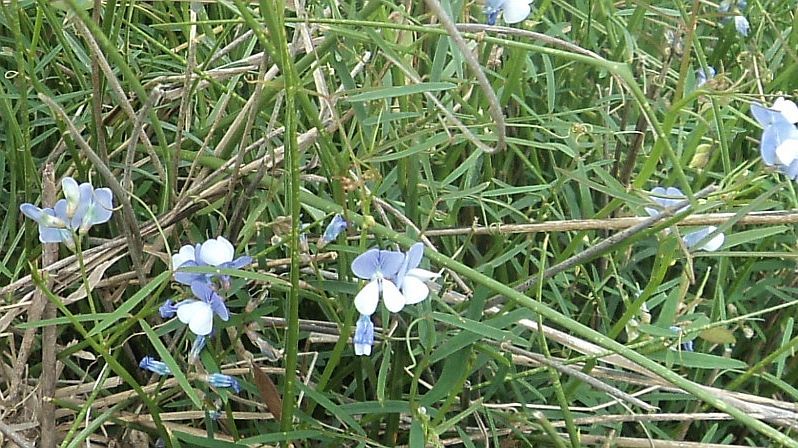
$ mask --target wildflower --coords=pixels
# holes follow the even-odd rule
[[[509,24],[513,24],[521,22],[527,18],[531,12],[531,0],[488,0],[485,9],[487,16],[487,25],[495,25],[499,13],[503,11],[503,18],[505,23]]]
[[[172,373],[168,366],[164,363],[153,358],[149,356],[145,356],[139,363],[139,367],[143,369],[148,370],[154,373],[161,375],[171,375]]]
[[[397,275],[397,285],[405,299],[405,304],[414,304],[423,301],[429,294],[429,289],[425,282],[437,278],[439,274],[418,267],[423,257],[424,245],[420,242],[411,246],[405,256],[404,262]]]
[[[744,37],[748,35],[750,28],[749,22],[745,16],[738,15],[733,18],[735,28],[738,34]]]
[[[689,249],[712,251],[719,249],[725,241],[725,237],[723,233],[719,233],[701,246],[697,246],[703,239],[713,233],[717,228],[713,226],[709,226],[687,234],[682,239],[685,245]],[[672,207],[686,199],[686,197],[678,188],[672,187],[667,188],[655,187],[650,192],[652,200],[664,208]],[[646,207],[645,210],[650,216],[658,216],[660,212],[657,209]],[[686,205],[677,211],[682,211],[687,209],[690,205]]]
[[[772,109],[764,107],[755,103],[751,104],[751,113],[763,128],[763,132],[760,141],[760,151],[763,162],[769,166],[773,166],[793,180],[798,178],[798,130],[795,125],[798,121],[798,107],[791,101],[779,98]]]
[[[715,69],[711,66],[707,66],[706,71],[704,68],[700,68],[695,72],[696,80],[696,88],[700,88],[710,80],[711,80],[715,77],[716,73]]]
[[[159,313],[162,318],[166,319],[174,317],[177,311],[178,307],[173,303],[171,299],[168,299],[159,309]]]
[[[733,15],[731,21],[733,21],[736,30],[738,34],[744,37],[747,36],[750,28],[749,22],[743,14],[747,6],[747,0],[722,0],[718,7],[718,11],[722,14],[726,16],[722,21],[722,23],[728,23],[730,20],[727,15]]]
[[[356,296],[354,301],[356,309],[363,315],[372,315],[376,310],[380,297],[384,300],[386,308],[392,312],[399,312],[405,305],[405,299],[397,286],[389,279],[395,277],[403,265],[405,258],[402,253],[373,248],[355,258],[352,263],[352,271],[357,277],[369,281]]]
[[[231,388],[235,393],[239,393],[241,388],[239,382],[234,378],[230,376],[223,374],[217,373],[207,375],[206,380],[211,387],[220,388]]]
[[[182,323],[187,324],[192,332],[199,336],[206,336],[211,333],[213,326],[213,317],[214,313],[218,315],[222,321],[227,321],[229,318],[229,313],[222,298],[208,284],[201,282],[194,282],[191,286],[193,294],[201,300],[186,300],[178,304],[176,312],[178,318]]]
[[[671,187],[665,188],[661,187],[655,187],[650,192],[651,199],[663,208],[667,208],[672,207],[679,203],[684,201],[686,197],[679,188]],[[647,207],[644,210],[651,216],[657,216],[661,213],[658,209]],[[686,205],[678,210],[679,212],[687,209],[690,205]]]
[[[39,238],[42,243],[58,243],[62,242],[72,249],[75,247],[74,234],[82,235],[88,232],[93,225],[104,223],[110,220],[113,210],[113,195],[111,190],[107,188],[94,189],[90,183],[78,184],[72,177],[65,177],[62,181],[62,188],[64,192],[65,198],[57,201],[54,207],[42,209],[32,204],[26,203],[20,205],[20,211],[26,216],[39,223]]]
[[[340,214],[336,214],[326,228],[317,246],[320,248],[322,248],[328,244],[336,240],[340,233],[344,231],[348,227],[348,223]]]
[[[234,259],[234,247],[228,240],[221,236],[215,239],[209,239],[204,243],[193,246],[188,245],[182,246],[178,253],[172,256],[172,264],[175,271],[175,280],[185,285],[190,285],[197,281],[204,281],[209,282],[213,279],[214,274],[193,273],[180,271],[180,267],[212,266],[224,269],[239,269],[251,263],[253,258],[246,256],[242,256]],[[221,275],[220,280],[225,287],[229,286],[229,276]]]
[[[206,336],[200,336],[198,335],[194,341],[191,348],[189,352],[188,359],[191,364],[195,363],[198,358],[200,353],[206,344],[207,340]]]
[[[356,355],[360,356],[364,355],[369,356],[371,353],[374,340],[374,327],[369,315],[360,314],[361,315],[356,324],[355,332],[353,338],[354,349]]]
[[[708,251],[716,251],[722,246],[725,240],[725,236],[722,232],[716,235],[700,246],[696,246],[704,239],[717,230],[717,227],[713,226],[709,226],[702,229],[684,235],[683,240],[688,249],[694,249]]]

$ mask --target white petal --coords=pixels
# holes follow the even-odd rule
[[[194,247],[189,245],[185,245],[180,249],[178,253],[172,256],[172,268],[176,269],[188,261],[195,261],[195,251]]]
[[[180,321],[189,325],[189,329],[194,333],[200,336],[205,336],[211,333],[213,321],[213,312],[210,305],[204,302],[191,300],[191,301],[182,302],[178,305],[177,312],[177,316]]]
[[[725,237],[723,233],[720,233],[708,241],[701,249],[707,251],[716,251],[722,246],[725,241]]]
[[[395,313],[401,311],[405,304],[405,297],[392,281],[383,279],[382,282],[382,293],[384,302],[387,309],[391,312]]]
[[[776,158],[781,165],[789,166],[798,156],[798,140],[790,139],[781,143],[775,150]]]
[[[429,289],[425,283],[419,278],[412,276],[407,276],[404,280],[402,291],[405,298],[405,304],[413,304],[421,302],[429,296]]]
[[[363,315],[372,315],[376,310],[379,300],[379,282],[375,279],[364,286],[354,299],[355,306],[359,313]]]
[[[415,277],[423,281],[430,281],[439,277],[442,274],[419,268],[415,268],[410,270],[407,275]]]
[[[372,346],[368,344],[354,344],[354,346],[355,354],[359,356],[371,356]]]
[[[790,123],[794,124],[798,123],[798,106],[793,101],[784,99],[783,97],[779,97],[774,103],[772,109],[779,111]]]
[[[217,266],[223,263],[232,261],[234,254],[234,248],[230,242],[221,236],[216,239],[211,239],[202,244],[200,252],[200,256],[203,262],[209,265]]]
[[[521,22],[527,18],[531,11],[531,6],[527,0],[506,0],[504,7],[504,21],[509,24]]]

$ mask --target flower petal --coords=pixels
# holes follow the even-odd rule
[[[64,214],[71,219],[70,226],[72,229],[78,231],[84,223],[84,218],[93,206],[93,199],[94,189],[91,184],[86,182],[79,185],[80,194],[77,206],[73,214],[69,213],[72,210],[69,210],[65,200],[64,209]],[[59,215],[59,209],[56,207],[56,214]],[[88,224],[85,231],[92,225]],[[86,222],[87,224],[90,220],[89,218]]]
[[[221,236],[217,238],[208,240],[202,244],[200,251],[196,256],[208,265],[217,266],[223,263],[232,261],[234,254],[234,248],[228,240]]]
[[[765,164],[769,166],[773,166],[779,162],[776,152],[777,148],[785,142],[789,140],[798,140],[798,130],[782,116],[778,114],[775,122],[764,129],[760,141],[760,150],[762,159]]]
[[[79,203],[80,195],[80,191],[79,186],[77,182],[74,178],[70,177],[64,177],[62,180],[62,189],[68,206],[67,210],[70,215],[75,213],[77,209]]]
[[[405,297],[394,283],[384,278],[381,282],[383,300],[387,309],[391,312],[396,313],[402,310],[406,302]]]
[[[527,18],[532,10],[528,0],[507,0],[504,5],[504,21],[508,24],[512,24],[521,22]]]
[[[55,228],[39,225],[39,238],[40,242],[45,243],[62,243],[72,242],[73,240],[71,231],[65,229],[61,229]]]
[[[440,273],[418,268],[414,269],[411,269],[408,273],[409,276],[415,277],[423,281],[430,281],[440,277]]]
[[[223,299],[217,294],[215,292],[210,302],[211,307],[215,314],[219,316],[222,321],[229,321],[229,313],[228,309],[225,304]]]
[[[406,304],[413,304],[418,303],[426,299],[429,294],[429,288],[422,280],[416,277],[407,275],[404,280],[402,291]],[[387,307],[387,300],[386,305]]]
[[[177,310],[178,319],[182,322],[188,324],[190,330],[197,335],[201,336],[205,336],[211,333],[213,322],[213,311],[210,304],[200,301],[189,300],[181,303]]]
[[[780,112],[763,106],[757,103],[752,103],[750,106],[751,113],[758,123],[764,128],[776,122],[777,118],[781,114]]]
[[[697,243],[698,244],[718,228],[714,226],[709,226],[702,229],[686,234],[683,238],[685,245],[690,249],[714,251],[720,248],[723,244],[725,240],[725,236],[722,233],[715,236],[701,246],[696,248]]]
[[[361,315],[372,315],[376,310],[379,300],[380,291],[379,280],[375,279],[366,284],[356,296],[354,300],[355,307]]]
[[[354,259],[351,265],[352,272],[358,277],[365,280],[369,280],[377,273],[379,266],[379,254],[380,250],[376,248],[368,250]]]
[[[773,104],[772,109],[777,111],[781,113],[787,121],[793,124],[798,123],[798,106],[792,100],[787,100],[783,97],[779,97]]]
[[[778,146],[775,151],[776,158],[780,164],[787,166],[791,165],[794,160],[798,159],[798,139],[791,139],[785,141]]]
[[[195,250],[193,246],[189,245],[185,245],[180,248],[179,252],[171,257],[172,263],[172,269],[177,269],[178,268],[188,261],[195,261]]]
[[[44,210],[32,204],[28,203],[24,203],[19,206],[21,212],[27,217],[39,223],[45,218],[46,220]]]
[[[94,190],[94,194],[91,209],[84,218],[84,226],[88,224],[90,226],[107,222],[111,219],[113,212],[113,196],[112,191],[108,188],[99,188]]]

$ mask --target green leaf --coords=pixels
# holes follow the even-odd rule
[[[385,87],[353,95],[346,99],[351,102],[358,102],[375,100],[415,94],[426,92],[445,91],[457,87],[457,85],[449,82],[429,82],[410,85]]]
[[[132,314],[134,309],[146,298],[151,296],[155,290],[164,285],[170,277],[171,272],[167,270],[160,274],[146,285],[135,293],[131,298],[126,301],[106,318],[97,325],[92,328],[89,332],[89,336],[93,336],[114,325],[117,321],[127,317]]]
[[[196,409],[202,409],[202,402],[194,389],[172,356],[170,352],[163,344],[160,339],[145,320],[140,319],[139,323],[161,359],[168,366],[179,385],[193,403]]]

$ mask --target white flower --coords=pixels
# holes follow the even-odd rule
[[[376,310],[380,297],[384,300],[386,308],[392,312],[399,312],[405,305],[405,299],[399,289],[391,280],[399,271],[404,261],[403,253],[377,249],[373,248],[355,258],[351,266],[354,274],[361,279],[370,280],[356,296],[354,302],[357,309],[361,315],[371,316]]]

